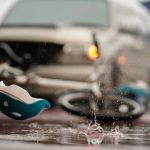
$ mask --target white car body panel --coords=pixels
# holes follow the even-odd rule
[[[96,30],[98,40],[100,43],[105,54],[104,56],[104,60],[106,63],[110,63],[120,55],[126,54],[130,50],[136,51],[134,52],[139,54],[146,53],[145,55],[150,56],[147,52],[147,50],[145,47],[145,42],[143,37],[150,34],[150,20],[148,11],[143,7],[136,1],[132,0],[126,1],[128,0],[108,0],[110,7],[109,6],[110,16],[110,24],[109,28],[105,29],[100,28],[94,29],[87,28],[81,27],[76,28],[74,27],[61,27],[57,29],[43,28],[15,28],[11,27],[7,28],[0,28],[0,40],[9,40],[13,41],[17,40],[26,41],[37,41],[62,43],[72,46],[73,48],[77,45],[81,45],[85,46],[84,52],[87,47],[91,42],[91,33]],[[9,11],[19,0],[10,0],[4,4],[4,0],[0,5],[2,4],[6,6],[0,11],[3,12],[0,16],[0,24],[2,24],[4,18]],[[129,33],[121,33],[121,28],[129,30]],[[131,66],[131,71],[136,68],[137,62],[133,62],[133,69]],[[139,74],[137,78],[143,79],[143,75]],[[139,72],[135,69],[133,77]],[[133,34],[132,30],[134,33],[136,28],[137,35]],[[150,64],[149,62],[146,67]]]

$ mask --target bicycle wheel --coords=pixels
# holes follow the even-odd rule
[[[96,97],[90,92],[71,92],[63,95],[58,98],[58,102],[61,107],[65,110],[73,114],[81,116],[84,116],[90,119],[94,119],[95,118],[98,120],[132,120],[137,118],[141,116],[145,111],[145,107],[130,99],[113,94],[108,94],[103,96],[101,99]],[[92,107],[92,101],[96,101],[97,102],[96,104],[98,108],[94,110]]]

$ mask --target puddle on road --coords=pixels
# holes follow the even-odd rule
[[[135,126],[131,127],[125,126],[126,125],[120,127],[118,126],[111,128],[113,127],[101,127],[96,121],[95,124],[73,124],[69,126],[51,123],[40,123],[34,122],[36,123],[18,122],[16,123],[8,122],[3,123],[3,121],[0,125],[0,141],[4,140],[7,141],[22,141],[36,143],[52,144],[73,145],[87,145],[96,146],[108,144],[119,145],[119,144],[128,145],[137,145],[150,146],[150,127],[146,126]]]

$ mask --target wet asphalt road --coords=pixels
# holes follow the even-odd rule
[[[121,122],[117,123],[109,122],[101,122],[101,126],[103,130],[97,137],[97,130],[95,135],[91,137],[88,132],[89,121],[89,120],[71,115],[55,107],[53,110],[47,111],[32,119],[25,121],[15,121],[8,118],[2,114],[0,114],[0,150],[25,150],[29,149],[38,150],[47,150],[51,149],[56,150],[60,149],[63,150],[69,149],[74,150],[78,149],[87,150],[95,149],[108,150],[110,149],[117,150],[121,149],[124,150],[134,149],[139,150],[150,150],[150,112],[147,113],[139,119],[133,122]],[[96,146],[92,146],[88,142],[95,138],[98,143],[95,143]],[[118,127],[117,130],[114,130],[116,126]],[[86,134],[88,133],[88,136]]]

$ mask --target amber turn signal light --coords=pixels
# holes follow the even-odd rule
[[[94,60],[98,58],[99,57],[99,53],[98,49],[95,45],[91,45],[88,50],[88,57],[90,60]]]

